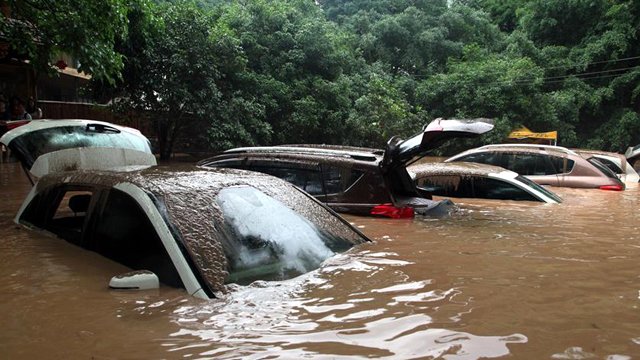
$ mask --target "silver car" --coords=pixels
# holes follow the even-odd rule
[[[579,188],[598,188],[604,190],[623,191],[626,185],[608,168],[595,157],[585,159],[576,152],[563,147],[544,145],[522,144],[496,144],[468,150],[445,160],[445,162],[473,162],[499,166],[525,176],[538,184],[555,186]]]

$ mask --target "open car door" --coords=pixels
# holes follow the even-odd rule
[[[22,165],[31,181],[33,176],[40,177],[49,173],[72,170],[102,170],[125,166],[149,166],[156,165],[156,160],[151,151],[149,140],[136,129],[99,121],[87,120],[35,120],[9,131],[0,138],[0,142],[10,149]]]

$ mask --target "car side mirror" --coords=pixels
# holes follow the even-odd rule
[[[112,289],[125,290],[142,290],[155,289],[159,288],[159,280],[156,274],[147,270],[142,270],[138,271],[134,271],[122,274],[112,277],[109,283],[109,287]]]

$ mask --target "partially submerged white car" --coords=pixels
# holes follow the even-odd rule
[[[595,158],[602,164],[608,168],[617,175],[623,183],[637,183],[640,181],[640,177],[632,165],[628,161],[626,156],[618,153],[595,150],[573,149],[573,150],[585,159]]]
[[[424,163],[410,166],[408,170],[414,180],[418,189],[422,192],[436,196],[456,198],[476,198],[501,200],[534,201],[549,203],[561,203],[561,198],[553,192],[518,174],[500,167],[477,163],[459,162],[451,163]]]
[[[357,244],[369,241],[365,236],[332,211],[304,192],[284,181],[271,176],[247,171],[226,169],[204,169],[191,166],[172,168],[139,164],[138,152],[149,154],[148,141],[142,134],[124,130],[112,124],[90,122],[118,130],[99,133],[110,146],[65,148],[64,140],[75,146],[83,143],[76,140],[95,136],[83,134],[88,125],[78,127],[79,136],[72,131],[58,129],[52,124],[34,124],[32,133],[21,128],[19,134],[8,132],[0,140],[21,159],[26,169],[34,171],[34,165],[46,160],[46,166],[35,168],[39,179],[28,195],[15,218],[16,223],[48,233],[130,267],[133,272],[113,277],[110,286],[114,288],[148,289],[162,284],[184,288],[191,295],[202,298],[214,298],[216,293],[226,291],[226,283],[248,284],[256,280],[277,280],[290,278],[315,269],[326,259]],[[43,129],[58,136],[51,153],[38,146],[37,157],[31,152],[41,142],[52,143],[51,139],[29,139],[31,133],[39,137]],[[110,151],[120,152],[125,156],[112,156]],[[112,170],[95,170],[102,165]],[[59,125],[65,127],[68,123],[60,120]]]

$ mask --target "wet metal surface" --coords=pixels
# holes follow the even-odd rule
[[[30,186],[17,164],[0,164],[0,315],[0,357],[14,359],[51,358],[365,358],[369,357],[399,359],[416,358],[472,359],[481,358],[540,359],[639,359],[640,353],[640,190],[634,186],[623,192],[561,188],[554,189],[565,201],[557,206],[538,203],[456,199],[461,210],[446,219],[387,220],[350,216],[349,220],[375,241],[329,259],[320,269],[289,281],[235,286],[221,299],[205,301],[192,298],[182,291],[168,288],[141,292],[121,292],[107,289],[109,278],[126,271],[124,267],[65,242],[14,226],[12,220]]]

